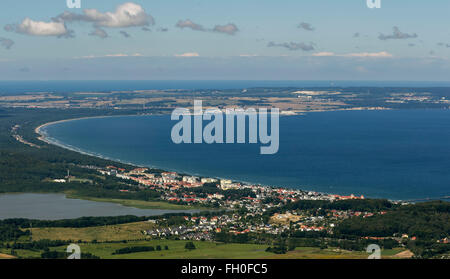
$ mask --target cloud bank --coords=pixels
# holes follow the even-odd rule
[[[187,28],[196,31],[207,32],[211,32],[222,33],[230,35],[235,35],[239,30],[237,26],[233,23],[231,23],[224,25],[217,25],[213,28],[211,29],[205,28],[205,27],[201,25],[196,23],[189,19],[185,19],[187,20],[179,20],[175,26],[176,27],[182,29]]]
[[[189,52],[181,54],[176,54],[175,57],[199,57],[200,55],[198,53],[194,52]]]
[[[91,36],[95,36],[103,39],[108,37],[109,36],[107,32],[104,30],[100,28],[95,28],[92,32],[87,35]]]
[[[235,24],[231,23],[228,23],[230,24],[222,25],[216,25],[213,30],[214,32],[223,33],[230,35],[233,35],[240,30],[238,28]]]
[[[397,26],[394,26],[393,29],[393,34],[388,35],[382,34],[380,34],[378,38],[381,40],[400,39],[407,39],[418,38],[418,36],[416,33],[412,33],[410,34],[401,32]]]
[[[87,9],[83,10],[83,14],[78,14],[66,11],[55,18],[53,20],[57,22],[70,22],[77,21],[92,22],[95,27],[120,28],[131,27],[139,27],[153,25],[155,24],[154,18],[144,10],[142,6],[131,2],[127,2],[118,6],[114,12],[107,12],[103,13],[95,9]]]
[[[307,51],[311,51],[315,49],[313,43],[305,44],[307,43],[301,43],[289,42],[281,43],[269,42],[267,46],[270,47],[282,47],[292,51],[299,50]]]
[[[6,49],[9,50],[14,45],[14,41],[13,41],[10,39],[0,37],[0,45]]]
[[[386,58],[393,57],[393,55],[385,51],[381,51],[383,52],[375,52],[371,53],[367,52],[358,53],[338,54],[336,54],[332,52],[320,52],[312,54],[312,56],[317,57],[350,57],[369,58]]]
[[[304,22],[303,22],[299,24],[298,27],[299,29],[303,29],[307,31],[314,31],[315,29],[311,24]]]
[[[207,31],[207,29],[203,27],[203,26],[196,23],[195,23],[189,19],[185,19],[187,20],[179,20],[175,26],[182,29],[187,28],[197,31]]]

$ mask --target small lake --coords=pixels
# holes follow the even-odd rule
[[[194,213],[199,210],[171,210],[149,209],[141,209],[123,206],[119,204],[104,202],[98,202],[76,199],[69,199],[63,194],[30,194],[4,194],[0,195],[0,219],[21,218],[46,220],[72,219],[81,217],[120,216],[126,215],[143,216],[151,216],[160,215],[168,213],[181,213],[179,212]]]

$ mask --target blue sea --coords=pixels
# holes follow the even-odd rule
[[[280,118],[280,148],[278,153],[273,155],[260,155],[260,144],[174,144],[171,140],[171,129],[176,122],[170,120],[170,116],[133,116],[85,119],[54,124],[43,128],[50,139],[67,147],[99,156],[145,166],[154,167],[197,175],[225,178],[265,185],[286,187],[330,193],[363,195],[375,198],[387,198],[395,200],[409,200],[425,198],[435,198],[450,195],[450,110],[396,110],[392,111],[352,111],[318,112]]]

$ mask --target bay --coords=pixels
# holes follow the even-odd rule
[[[66,147],[98,156],[135,164],[198,175],[226,178],[265,185],[303,189],[329,193],[365,195],[369,197],[407,200],[448,196],[450,191],[450,110],[388,110],[384,111],[338,111],[309,113],[305,115],[280,117],[280,148],[278,153],[273,155],[259,155],[259,144],[175,144],[171,141],[170,132],[175,122],[170,120],[170,115],[132,116],[84,119],[58,123],[44,127],[43,131],[51,141]]]

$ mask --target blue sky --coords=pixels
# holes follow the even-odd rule
[[[368,9],[365,0],[348,0],[344,1],[328,0],[231,0],[223,1],[201,0],[153,0],[149,1],[99,0],[81,0],[82,9],[68,9],[65,0],[32,1],[26,0],[2,0],[0,12],[0,80],[43,79],[195,79],[353,80],[450,80],[450,20],[448,16],[450,1],[381,0],[381,9]]]

